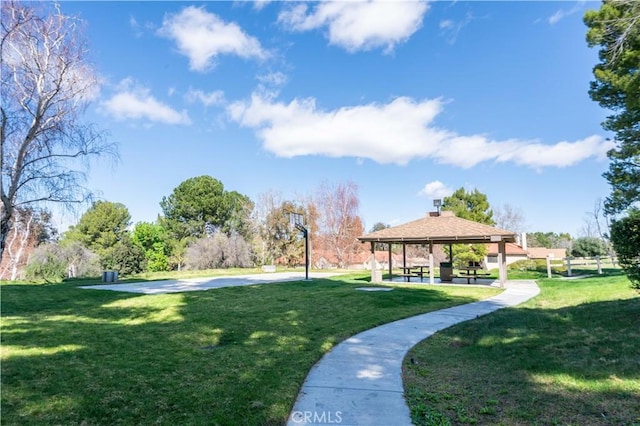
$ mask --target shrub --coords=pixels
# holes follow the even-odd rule
[[[546,274],[547,272],[547,265],[545,259],[527,259],[525,260],[521,260],[507,265],[507,270],[533,271]],[[566,272],[566,266],[564,263],[560,264],[554,264],[552,261],[551,269],[553,273],[560,274]]]
[[[121,275],[130,275],[144,271],[146,266],[146,261],[145,254],[142,248],[132,242],[130,238],[125,237],[108,250],[103,260],[103,266],[104,268],[118,271]]]
[[[230,237],[221,232],[215,232],[212,236],[201,238],[195,241],[188,246],[185,253],[185,264],[187,269],[196,270],[235,267],[247,267],[252,265],[250,248],[242,236],[235,234]]]
[[[100,265],[98,256],[92,252],[79,242],[74,241],[67,245],[61,246],[56,243],[49,243],[38,246],[31,255],[28,262],[25,270],[25,274],[28,279],[36,280],[40,279],[50,282],[59,282],[68,277],[94,277],[100,275]]]
[[[62,252],[67,264],[67,277],[71,278],[80,277],[95,277],[100,276],[101,272],[99,257],[82,244],[76,241],[70,243],[62,246]]]
[[[605,243],[601,239],[593,237],[583,237],[575,240],[571,252],[571,256],[578,257],[591,257],[602,256],[607,254],[607,248]]]
[[[613,222],[611,226],[611,239],[620,264],[631,282],[633,288],[640,289],[640,210],[636,209],[632,209],[627,217]]]
[[[146,251],[145,255],[147,262],[147,269],[151,272],[165,271],[169,270],[169,259],[166,253],[166,245],[161,242],[157,242],[153,244],[152,249]]]
[[[27,279],[36,280],[44,280],[47,282],[62,282],[67,273],[67,263],[60,247],[54,243],[48,243],[37,247],[30,256],[29,260],[25,269],[25,274]]]

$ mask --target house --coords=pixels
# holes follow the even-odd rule
[[[375,268],[385,270],[389,268],[389,257],[387,251],[375,251]],[[363,269],[370,270],[371,266],[371,252],[365,252],[367,256],[363,258],[360,265]],[[402,264],[402,255],[392,254],[391,259],[391,263],[393,268],[395,268]]]
[[[340,267],[336,254],[328,250],[314,250],[312,267],[319,269],[332,269]],[[348,264],[344,266],[348,269],[365,270],[369,270],[371,266],[371,253],[363,251],[349,255]],[[389,265],[389,261],[388,252],[384,251],[375,251],[375,265],[376,269],[387,269]],[[402,264],[402,259],[400,255],[393,254],[391,262],[393,267]]]
[[[505,263],[508,265],[521,260],[528,260],[528,253],[520,246],[514,243],[505,243]],[[487,255],[485,258],[485,264],[487,269],[491,269],[498,268],[498,243],[487,244]]]
[[[542,247],[529,247],[527,251],[530,259],[546,259],[549,254],[552,259],[563,259],[567,257],[567,248],[556,248],[554,249]]]

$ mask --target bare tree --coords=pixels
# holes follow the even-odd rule
[[[186,250],[185,257],[185,264],[187,269],[196,270],[211,269],[215,268],[246,267],[251,266],[251,257],[250,248],[242,236],[236,233],[229,237],[224,233],[220,231],[216,231],[213,235],[201,238],[190,244]]]
[[[493,208],[493,219],[495,220],[497,228],[508,230],[519,233],[523,231],[526,227],[526,221],[524,213],[520,208],[506,204]]]
[[[285,200],[280,192],[271,190],[260,195],[253,211],[254,226],[257,231],[254,238],[253,245],[254,252],[259,263],[263,265],[280,263],[291,267],[304,263],[304,241],[300,236],[300,231],[291,226],[290,213],[299,213],[304,217],[305,225],[309,228],[309,221],[312,216],[308,207],[299,201]]]
[[[603,242],[609,256],[614,257],[615,253],[609,235],[610,225],[609,218],[605,212],[604,201],[598,197],[594,204],[593,211],[587,212],[584,221],[584,225],[581,230],[581,235],[585,237],[590,237],[597,238]]]
[[[116,157],[115,145],[106,142],[106,138],[90,124],[81,123],[80,117],[86,106],[97,94],[98,80],[95,72],[85,57],[87,52],[81,21],[62,14],[57,5],[41,3],[39,11],[23,5],[16,1],[2,1],[1,8],[0,66],[1,70],[0,151],[0,261],[17,207],[27,205],[36,206],[51,202],[60,202],[69,205],[86,201],[91,193],[81,185],[86,181],[81,165],[88,165],[89,158],[104,154]]]
[[[51,214],[47,211],[39,211],[26,207],[18,207],[15,211],[10,231],[6,241],[5,254],[0,263],[0,280],[4,279],[13,280],[17,279],[21,274],[23,269],[26,265],[30,255],[36,248],[41,243],[52,240],[57,235],[57,231],[53,228],[50,222],[51,218]]]
[[[11,230],[7,238],[6,249],[8,256],[5,256],[0,263],[0,278],[13,280],[17,279],[19,269],[23,267],[26,263],[26,259],[29,251],[35,248],[33,227],[34,217],[33,212],[27,210],[24,215],[19,209],[15,214],[15,219]]]
[[[318,216],[318,227],[319,241],[316,247],[323,244],[325,249],[331,251],[337,258],[340,267],[346,267],[353,257],[363,247],[356,239],[362,235],[364,230],[361,219],[358,214],[359,202],[357,185],[351,182],[334,185],[324,183],[318,189],[315,202]]]
[[[282,194],[275,191],[269,191],[259,195],[258,200],[252,214],[252,219],[254,230],[253,249],[259,261],[262,265],[272,263],[278,256],[274,249],[275,230],[271,229],[269,220],[272,212],[277,210],[282,203]]]
[[[608,231],[610,226],[608,217],[604,212],[604,201],[599,197],[594,204],[593,210],[586,213],[584,225],[580,233],[585,237],[593,237],[598,238],[606,242],[608,241]]]

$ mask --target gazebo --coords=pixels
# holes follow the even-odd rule
[[[376,243],[387,243],[390,257],[392,244],[403,244],[403,254],[407,244],[429,245],[429,283],[434,285],[434,267],[433,246],[437,244],[445,245],[458,244],[498,243],[499,282],[502,287],[507,279],[505,248],[506,243],[516,241],[516,233],[457,217],[450,211],[429,212],[424,218],[364,235],[357,239],[364,243],[369,242],[371,246],[371,252],[374,253]],[[375,268],[372,262],[371,272],[373,282],[375,279]]]

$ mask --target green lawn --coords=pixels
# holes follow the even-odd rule
[[[2,424],[13,425],[59,424],[70,425],[124,424],[211,425],[264,425],[284,423],[310,367],[335,344],[360,331],[400,318],[492,296],[500,290],[469,287],[430,287],[417,284],[399,285],[391,292],[359,292],[353,288],[368,284],[366,274],[356,274],[349,277],[162,295],[147,295],[78,289],[79,282],[56,284],[3,284],[0,288],[2,300],[1,348]]]
[[[444,330],[414,347],[406,357],[404,365],[405,391],[415,425],[485,424],[495,425],[640,425],[640,298],[620,271],[611,271],[606,275],[575,280],[543,279],[538,281],[542,291],[538,297],[520,306],[501,310],[488,316]]]

